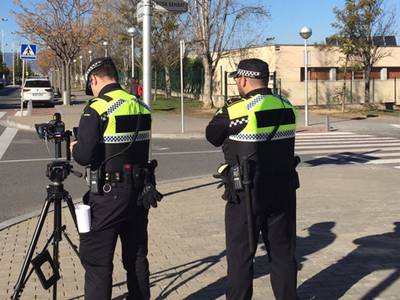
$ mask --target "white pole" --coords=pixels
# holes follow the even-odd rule
[[[13,41],[13,55],[12,60],[13,76],[13,86],[15,86],[15,45]]]
[[[131,48],[132,56],[131,54],[132,58],[132,78],[135,77],[135,42],[133,38],[133,34],[131,40]]]
[[[152,12],[151,8],[152,4],[152,0],[143,0],[143,97],[144,103],[150,107],[151,103],[151,84],[152,72],[151,51],[151,26]]]
[[[84,57],[80,56],[80,79],[79,77],[80,85],[81,89],[83,89],[83,83],[82,79],[83,75],[83,58]]]
[[[22,60],[22,80],[21,84],[22,88],[24,86],[25,72],[25,60]]]
[[[184,49],[185,45],[184,40],[180,40],[180,72],[181,90],[181,132],[184,133],[184,104],[183,97],[184,99],[183,92],[184,92],[183,87],[183,63]]]
[[[4,32],[2,28],[1,32],[1,36],[2,50],[2,62],[5,66],[5,60],[4,45]],[[3,73],[3,79],[5,79],[5,73]]]
[[[5,59],[4,52],[4,32],[2,28],[1,33],[1,42],[2,56],[2,60],[3,64],[5,63],[4,60]]]
[[[305,85],[305,126],[308,126],[309,124],[308,117],[308,62],[307,43],[307,39],[304,39],[304,62],[305,62],[304,75],[305,81],[304,79]]]
[[[23,95],[24,80],[25,74],[24,65],[25,67],[24,61],[22,58],[22,75],[21,84],[22,93]],[[21,96],[21,118],[23,115],[23,100]]]

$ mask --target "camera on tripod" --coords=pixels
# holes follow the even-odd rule
[[[75,253],[79,256],[77,248],[65,232],[66,226],[62,224],[62,201],[66,202],[70,211],[75,227],[77,228],[76,216],[72,199],[68,192],[64,188],[63,182],[70,173],[82,178],[82,173],[74,171],[70,162],[71,160],[70,143],[71,131],[65,129],[65,125],[61,118],[60,113],[55,113],[52,120],[47,123],[35,124],[36,130],[40,138],[46,140],[53,140],[55,144],[55,160],[47,164],[46,175],[51,182],[47,187],[47,196],[44,204],[30,245],[26,256],[17,282],[14,288],[14,292],[12,296],[12,300],[19,300],[26,283],[34,270],[43,286],[46,290],[53,286],[53,299],[57,298],[57,282],[60,278],[59,245],[63,235],[71,246]],[[43,249],[37,256],[33,258],[34,253],[51,203],[54,205],[54,212],[53,233],[48,240]],[[52,275],[50,276],[41,268],[44,266],[50,266],[52,270]],[[67,159],[62,159],[62,142],[66,142],[65,154]],[[53,256],[51,256],[47,248],[51,243],[53,246]],[[33,268],[29,271],[31,263]]]
[[[61,117],[60,113],[55,113],[53,117],[53,120],[51,120],[47,123],[35,124],[35,127],[38,134],[41,139],[49,140],[54,138],[65,139],[65,136],[68,131],[66,133],[65,129],[65,125],[63,121],[61,121]]]

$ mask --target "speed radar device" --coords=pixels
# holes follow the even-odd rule
[[[79,258],[77,247],[72,242],[66,232],[66,225],[62,225],[62,201],[66,202],[76,228],[77,228],[76,216],[72,199],[67,191],[64,189],[63,182],[71,173],[82,178],[82,174],[73,170],[71,163],[70,142],[71,132],[65,129],[65,125],[61,118],[60,114],[56,113],[48,123],[35,124],[36,130],[40,138],[49,141],[53,141],[55,145],[55,160],[48,164],[46,168],[46,175],[50,182],[47,188],[47,195],[29,247],[17,282],[14,288],[14,292],[11,299],[20,299],[24,288],[31,275],[35,271],[44,289],[53,288],[53,299],[57,299],[57,282],[60,278],[59,248],[59,244],[63,235]],[[33,257],[36,247],[50,207],[53,202],[54,208],[54,218],[53,231],[46,244],[37,256]],[[49,266],[53,273],[49,276],[45,276],[42,266]],[[65,149],[66,159],[62,159],[62,143],[65,142]],[[48,248],[51,243],[53,246],[53,254],[51,255]]]

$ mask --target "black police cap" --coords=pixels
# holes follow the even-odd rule
[[[262,60],[253,58],[254,59],[248,59],[242,60],[239,62],[237,70],[229,74],[229,77],[237,78],[242,76],[250,78],[264,79],[268,79],[269,77],[269,67],[267,63]]]
[[[105,57],[101,58],[96,58],[92,60],[89,64],[89,65],[85,74],[86,85],[86,89],[85,91],[86,95],[93,95],[93,93],[90,82],[90,76],[92,72],[102,66],[107,64],[112,66],[116,69],[115,65],[111,58],[109,57]]]

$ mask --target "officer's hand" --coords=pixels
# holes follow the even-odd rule
[[[76,145],[78,141],[76,139],[74,142],[73,140],[70,144],[70,151],[72,154],[74,146]]]
[[[157,202],[162,201],[160,200],[164,197],[163,196],[160,192],[158,192],[153,184],[146,184],[143,189],[138,198],[137,203],[139,206],[142,205],[147,209],[151,209],[149,208],[152,207],[156,208],[157,206]]]

